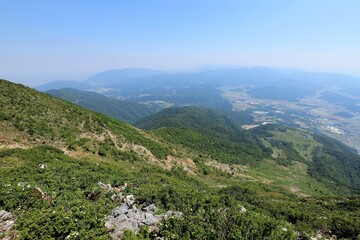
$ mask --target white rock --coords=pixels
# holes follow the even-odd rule
[[[243,213],[245,213],[247,211],[245,207],[243,206],[241,206],[241,210],[239,210]]]
[[[119,239],[122,235],[125,230],[130,230],[134,232],[134,233],[138,233],[143,226],[149,226],[150,231],[154,231],[158,230],[156,226],[161,220],[170,217],[180,217],[184,215],[180,212],[174,211],[168,211],[164,214],[158,215],[153,215],[157,211],[157,207],[153,204],[143,207],[138,209],[135,204],[135,199],[133,195],[127,195],[123,200],[123,204],[113,210],[112,215],[106,217],[106,221],[105,226],[108,230],[112,231],[110,235],[112,239]]]
[[[47,165],[45,164],[39,164],[39,168],[42,169],[48,168],[47,167]]]

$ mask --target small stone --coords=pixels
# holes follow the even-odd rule
[[[245,213],[247,211],[245,207],[243,206],[241,206],[241,210],[239,210],[243,213]]]
[[[112,190],[113,189],[111,185],[112,184],[105,184],[101,182],[98,182],[98,184],[103,190],[108,191]]]
[[[47,167],[47,165],[45,164],[39,164],[39,168],[42,169],[48,168]]]

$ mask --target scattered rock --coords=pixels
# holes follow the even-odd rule
[[[16,233],[13,228],[14,227],[15,219],[13,215],[11,213],[4,210],[0,210],[0,236],[2,240],[9,240],[18,239],[18,237]]]
[[[105,184],[101,182],[98,182],[98,184],[103,190],[108,191],[112,190],[113,189],[111,185],[112,184]]]
[[[120,207],[115,208],[110,216],[107,216],[105,226],[111,232],[110,237],[113,239],[120,239],[125,230],[130,230],[137,234],[143,226],[147,226],[151,232],[155,232],[159,229],[156,227],[157,223],[164,219],[172,217],[182,217],[183,213],[176,211],[168,211],[164,214],[155,215],[155,212],[159,209],[153,204],[139,208],[135,204],[136,201],[133,195],[128,195],[123,198],[123,203]]]
[[[135,200],[134,196],[132,195],[128,195],[124,198],[123,202],[124,200],[124,204],[125,204],[129,207],[130,207],[134,206]]]
[[[124,183],[124,184],[118,187],[115,187],[113,188],[115,192],[121,193],[122,192],[127,188],[127,183]]]

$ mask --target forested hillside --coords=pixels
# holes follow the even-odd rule
[[[360,156],[353,150],[337,141],[325,136],[314,134],[298,129],[273,124],[260,126],[247,131],[243,130],[232,117],[220,111],[194,107],[176,107],[163,110],[158,113],[140,120],[136,123],[139,128],[150,129],[168,141],[189,148],[226,164],[249,164],[255,166],[266,159],[272,159],[278,164],[284,166],[290,166],[296,163],[302,163],[308,166],[307,173],[312,177],[330,186],[340,189],[344,187],[360,190]]]
[[[309,194],[305,197],[284,189],[279,185],[257,179],[255,175],[252,179],[243,177],[254,173],[250,168],[243,172],[233,173],[208,163],[222,162],[221,155],[216,162],[215,151],[207,153],[203,145],[197,150],[183,143],[177,145],[177,134],[172,139],[156,131],[143,131],[104,115],[87,110],[65,101],[4,80],[0,80],[0,215],[7,218],[0,217],[0,238],[19,239],[109,239],[117,231],[123,239],[306,239],[317,236],[356,239],[360,233],[360,200],[356,194],[341,195],[320,193]],[[157,222],[146,225],[136,222],[137,230],[133,232],[117,225],[108,225],[110,217],[120,222],[125,215],[115,215],[131,200],[132,207],[143,213],[150,206],[157,210],[151,216],[164,216]],[[199,125],[193,124],[188,129],[204,137],[213,132],[215,141],[225,138],[224,145],[227,149],[227,143],[246,144],[237,140],[235,135],[225,135],[233,130],[245,137],[253,137],[239,129],[228,119],[216,114],[212,116],[216,123],[208,129],[205,125],[201,131],[196,131]],[[266,149],[273,149],[263,141],[263,145],[249,145],[254,149],[263,151],[259,157],[270,156]],[[172,212],[177,212],[177,216],[165,217]],[[253,150],[247,150],[246,156],[251,156]],[[256,139],[248,144],[254,144],[261,140]],[[236,168],[238,164],[228,165]],[[207,116],[207,110],[201,111]]]

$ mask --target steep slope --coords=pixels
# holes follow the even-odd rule
[[[0,93],[0,104],[2,107],[0,115],[1,123],[0,128],[2,135],[1,146],[33,146],[39,144],[46,144],[71,150],[79,144],[85,152],[100,154],[108,154],[115,149],[109,146],[116,146],[120,149],[129,143],[135,143],[146,147],[154,153],[157,157],[164,158],[168,150],[164,149],[160,144],[148,137],[143,133],[127,124],[115,120],[104,115],[88,111],[83,109],[63,100],[57,99],[49,95],[40,93],[32,89],[1,80]]]
[[[326,238],[334,234],[339,238],[357,238],[360,233],[360,206],[358,197],[352,196],[320,198],[316,197],[300,198],[270,184],[254,183],[205,165],[199,160],[195,167],[203,170],[204,174],[195,172],[185,171],[181,159],[189,163],[194,156],[183,150],[178,145],[168,144],[157,136],[134,128],[129,125],[95,112],[88,111],[68,102],[50,96],[20,85],[0,79],[0,209],[12,214],[16,222],[9,236],[7,232],[0,232],[0,238],[12,237],[14,239],[109,239],[114,230],[113,226],[104,226],[109,216],[116,218],[121,222],[126,215],[119,214],[119,208],[124,207],[123,197],[134,199],[133,206],[142,211],[146,207],[158,207],[157,217],[170,210],[182,212],[181,217],[173,217],[161,220],[156,229],[151,231],[146,225],[139,229],[138,235],[128,231],[123,232],[123,239],[244,239],[286,239],[309,238],[320,234]],[[169,171],[162,167],[169,160],[181,160]],[[4,224],[0,218],[0,228]]]
[[[149,107],[145,105],[132,102],[119,100],[107,97],[103,95],[93,92],[82,91],[74,89],[66,88],[57,90],[53,89],[45,92],[53,96],[58,97],[76,104],[87,109],[99,112],[125,122],[132,123],[146,116],[150,115],[157,110]]]

